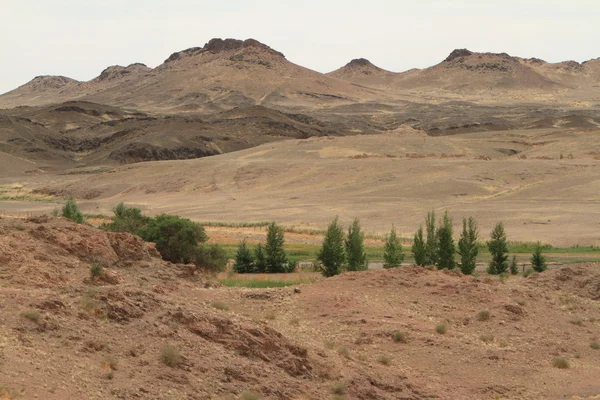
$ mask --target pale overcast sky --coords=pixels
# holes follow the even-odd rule
[[[512,55],[541,58],[550,61],[575,60],[580,62],[600,56],[600,0],[307,0],[290,2],[285,0],[102,0],[0,0],[0,48],[2,52],[0,74],[0,93],[13,89],[39,75],[64,75],[80,80],[92,79],[108,66],[141,62],[153,67],[160,65],[172,52],[195,46],[201,46],[213,37],[254,38],[284,53],[290,61],[321,72],[334,70],[354,58],[365,57],[380,67],[394,71],[426,67],[440,62],[455,48],[468,48],[475,51],[507,52]]]

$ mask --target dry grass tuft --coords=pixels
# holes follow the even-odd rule
[[[177,366],[182,363],[182,358],[179,351],[176,347],[171,345],[167,345],[162,349],[160,357],[161,362],[168,366],[173,367]]]

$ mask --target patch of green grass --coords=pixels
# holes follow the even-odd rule
[[[564,358],[554,358],[552,362],[554,367],[561,369],[568,369],[570,366],[569,361]]]
[[[230,278],[226,278],[218,281],[223,285],[229,287],[259,288],[273,288],[294,286],[307,283],[311,283],[312,281],[304,279],[294,280],[283,280],[261,279]]]
[[[230,309],[228,305],[221,301],[213,301],[211,304],[212,307],[219,310],[224,311],[229,311]]]
[[[377,360],[380,364],[388,366],[391,364],[391,357],[390,357],[386,355],[381,355],[377,357]]]
[[[22,316],[38,324],[41,319],[42,315],[39,311],[35,310],[29,310],[22,313]]]
[[[477,320],[482,321],[487,321],[489,320],[491,316],[489,311],[485,310],[481,311],[477,314]]]
[[[445,334],[447,332],[447,328],[448,329],[446,324],[442,323],[443,324],[438,324],[435,329],[438,334]]]
[[[408,339],[406,333],[398,331],[395,331],[392,336],[394,342],[401,343],[407,343],[408,341]]]
[[[182,358],[179,351],[176,347],[171,345],[167,345],[161,350],[160,359],[162,363],[168,366],[173,367],[177,366],[182,363]]]

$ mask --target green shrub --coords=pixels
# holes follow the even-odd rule
[[[344,244],[344,234],[341,226],[338,221],[338,217],[336,217],[329,225],[323,240],[322,246],[317,255],[317,259],[321,264],[321,272],[325,277],[329,277],[337,275],[343,271],[345,259],[346,259]]]
[[[203,227],[191,220],[172,215],[162,214],[150,220],[148,224],[139,231],[139,235],[146,241],[155,243],[157,249],[164,260],[176,263],[182,263],[187,264],[196,260],[198,244],[206,241],[207,237]]]
[[[245,239],[240,243],[240,244],[237,250],[235,258],[235,262],[233,266],[234,271],[241,274],[254,272],[254,259]]]
[[[536,246],[532,255],[531,260],[532,268],[537,272],[542,272],[546,270],[547,269],[547,265],[546,260],[542,253],[543,248],[540,242],[537,242]]]
[[[596,350],[600,349],[600,343],[597,341],[593,341],[590,345],[591,348],[595,350]]]
[[[274,222],[268,225],[265,249],[265,254],[266,272],[271,273],[280,273],[291,272],[293,269],[288,260],[284,250],[284,230]]]
[[[451,270],[455,268],[456,264],[455,259],[456,247],[453,238],[453,231],[452,220],[447,211],[446,210],[442,221],[442,225],[437,229],[438,249],[438,269],[446,269]]]
[[[359,219],[355,218],[353,223],[349,228],[347,237],[345,243],[345,247],[347,259],[347,271],[359,271],[368,269],[368,262],[364,247],[364,234],[361,230]]]
[[[103,266],[99,263],[93,263],[90,267],[90,274],[92,279],[98,278],[102,276],[103,272]]]
[[[81,225],[84,221],[84,216],[77,205],[73,197],[69,197],[62,209],[62,216],[71,220]]]
[[[386,236],[384,248],[384,253],[383,257],[384,259],[383,268],[387,269],[396,268],[400,267],[404,259],[404,256],[401,242],[397,235],[395,228],[392,228],[391,232]]]
[[[151,218],[143,215],[139,208],[125,206],[122,202],[113,208],[113,213],[112,222],[101,226],[103,229],[116,232],[128,232],[134,234],[136,234],[150,222]]]
[[[217,244],[209,244],[211,245],[204,244],[196,248],[196,252],[194,262],[197,268],[210,272],[215,273],[223,271],[227,265],[228,259],[227,254],[223,247]]]
[[[29,310],[22,313],[23,317],[24,317],[36,323],[40,323],[38,322],[40,321],[42,316],[40,312],[36,310]]]
[[[478,236],[477,224],[473,218],[469,216],[468,220],[463,217],[463,227],[458,244],[458,252],[461,258],[460,268],[463,274],[467,275],[471,275],[474,271],[476,267],[476,260],[479,250],[477,242]]]
[[[415,264],[419,266],[425,266],[427,257],[426,252],[426,247],[423,235],[423,230],[420,226],[415,234],[413,240],[413,244],[411,249],[413,256],[415,260]]]
[[[425,261],[425,265],[437,265],[438,261],[438,242],[436,226],[435,227],[436,221],[435,213],[433,210],[427,213],[426,220],[426,232],[425,255],[426,253]]]
[[[333,394],[340,395],[341,395],[345,394],[346,390],[346,386],[343,383],[339,382],[334,382],[332,385],[331,389]]]
[[[256,247],[254,251],[255,265],[254,271],[258,273],[265,273],[266,271],[266,258],[264,250],[264,247],[260,242]]]
[[[394,341],[400,343],[407,343],[408,341],[407,335],[403,332],[397,331],[395,331],[392,336]]]
[[[568,369],[570,366],[568,360],[567,360],[564,358],[554,358],[553,361],[553,366],[560,369]]]
[[[508,257],[508,250],[507,239],[503,223],[499,222],[492,231],[490,235],[491,239],[487,244],[492,257],[487,272],[491,274],[499,275],[508,272],[509,266],[507,261]]]
[[[518,267],[516,255],[513,255],[512,260],[510,264],[510,273],[513,275],[517,275],[519,272],[519,267]]]
[[[490,315],[489,311],[485,310],[481,311],[477,314],[477,319],[480,321],[486,321],[490,319]]]
[[[447,325],[442,323],[443,324],[438,324],[436,327],[436,332],[439,334],[445,334],[447,331]]]
[[[166,366],[175,367],[182,363],[182,358],[179,351],[176,347],[171,345],[166,345],[162,350],[160,355],[160,359]]]

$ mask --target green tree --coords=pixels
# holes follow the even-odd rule
[[[477,225],[475,221],[471,216],[467,219],[463,217],[463,227],[458,244],[458,252],[461,258],[461,262],[460,267],[463,274],[470,275],[473,273],[476,267],[476,260],[478,253],[478,244],[477,246],[478,234]]]
[[[387,269],[400,267],[404,259],[404,255],[400,239],[397,235],[395,228],[393,227],[390,233],[386,235],[386,239],[384,247],[384,256],[383,254],[384,261],[383,268]]]
[[[492,257],[487,272],[491,274],[499,275],[507,272],[509,267],[507,260],[508,258],[508,252],[507,237],[504,228],[503,223],[499,221],[492,231],[490,236],[491,240],[487,244]]]
[[[426,246],[423,235],[423,230],[420,226],[415,234],[413,240],[413,244],[411,249],[413,256],[415,260],[415,264],[419,266],[425,266],[427,257],[426,252]]]
[[[542,255],[542,252],[543,248],[540,242],[537,242],[537,243],[531,258],[531,262],[533,269],[537,272],[542,272],[546,270],[547,269],[547,265],[545,256]]]
[[[442,220],[442,224],[438,229],[437,235],[438,237],[438,269],[454,269],[456,265],[455,259],[456,247],[453,238],[453,231],[452,220],[447,211],[446,211]]]
[[[84,221],[84,217],[83,214],[80,210],[73,197],[69,197],[66,202],[62,209],[62,216],[71,220],[81,225]]]
[[[366,270],[368,269],[367,258],[364,248],[364,235],[361,231],[359,219],[355,219],[349,228],[347,238],[345,242],[345,246],[347,259],[347,271],[355,271]]]
[[[213,244],[209,245],[205,244],[198,246],[197,245],[194,259],[194,263],[198,269],[202,269],[209,272],[216,273],[224,270],[228,262],[227,254],[223,247],[217,244]]]
[[[139,208],[131,207],[127,206],[122,202],[113,208],[113,215],[111,223],[101,225],[103,229],[115,232],[128,232],[134,234],[136,234],[150,222],[151,218],[143,215]]]
[[[250,249],[248,247],[245,238],[240,244],[236,253],[235,262],[233,266],[233,270],[238,273],[250,273],[254,271],[254,258]]]
[[[288,265],[288,260],[284,250],[284,230],[274,222],[268,225],[267,240],[265,248],[265,252],[266,272],[271,273],[282,273],[287,271]]]
[[[432,211],[428,212],[426,219],[426,233],[425,256],[425,265],[437,265],[438,261],[438,237],[436,229],[436,220],[435,213],[432,209]]]
[[[192,263],[197,257],[197,248],[199,243],[205,242],[208,238],[203,227],[191,220],[172,215],[162,214],[150,220],[148,224],[139,230],[139,234],[145,241],[154,242],[163,259],[175,263]]]
[[[509,268],[510,268],[510,273],[513,275],[515,275],[519,273],[519,267],[518,267],[516,255],[513,255]]]
[[[323,241],[322,246],[317,255],[317,259],[321,264],[321,271],[324,276],[329,277],[340,274],[343,270],[345,259],[346,258],[344,246],[344,235],[343,230],[336,217],[329,225]]]
[[[254,272],[260,273],[264,273],[267,271],[266,258],[264,250],[264,246],[260,242],[256,247],[254,251],[255,264],[254,267]]]

